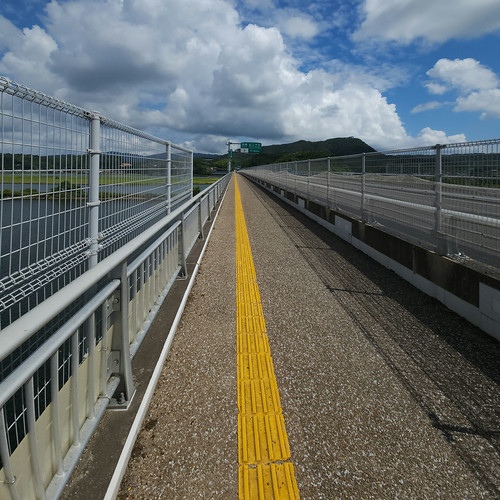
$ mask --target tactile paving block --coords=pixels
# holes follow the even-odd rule
[[[288,462],[291,454],[275,376],[259,291],[237,181],[235,181],[236,255],[237,346],[238,411],[239,497],[245,499],[298,499],[299,495],[292,464]]]
[[[239,449],[239,458],[240,464],[257,464],[268,463],[278,461],[287,461],[290,457],[290,450],[285,427],[284,419],[282,414],[258,414],[247,416],[239,414],[238,419]]]
[[[238,354],[237,358],[238,380],[250,380],[267,378],[268,379],[275,379],[273,363],[269,353],[244,353],[242,354]]]
[[[260,379],[256,380],[246,380],[238,382],[238,407],[241,414],[245,416],[258,413],[265,414],[276,414],[282,412],[277,385],[265,379]]]
[[[237,350],[238,354],[245,354],[270,353],[269,342],[267,335],[265,333],[252,331],[248,332],[248,328],[242,333],[237,333]],[[252,327],[257,327],[257,326],[252,323]]]
[[[239,467],[239,498],[246,500],[265,500],[269,499],[290,500],[294,500],[299,499],[299,494],[297,484],[295,479],[293,465],[289,463],[273,464],[253,466],[244,465]]]

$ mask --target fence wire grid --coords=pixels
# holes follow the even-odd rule
[[[98,115],[98,148],[93,144],[92,127],[95,122],[96,114],[46,95],[0,77],[0,154],[1,162],[0,185],[0,249],[0,329],[6,326],[90,268],[94,253],[94,262],[101,260],[192,197],[192,152],[163,140]],[[99,167],[93,171],[91,161],[92,152],[99,153]],[[93,225],[92,209],[98,214]],[[92,193],[92,183],[98,188]]]

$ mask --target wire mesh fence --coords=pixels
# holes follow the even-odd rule
[[[8,325],[101,260],[132,239],[192,196],[192,153],[188,150],[10,81],[0,76],[0,156],[1,162],[0,185],[0,248],[0,329]],[[98,157],[97,163],[92,163],[93,154]]]
[[[169,202],[167,194],[167,158],[165,145],[142,138],[105,124],[101,129],[101,167],[99,187],[100,212],[99,217],[99,240],[101,247],[100,258],[111,253],[122,244],[167,214],[169,209]]]
[[[0,195],[1,244],[0,267],[1,271],[0,286],[1,301],[0,310],[0,327],[11,322],[25,310],[42,300],[55,288],[60,287],[86,269],[85,259],[81,255],[87,246],[85,242],[87,221],[85,202],[88,194],[84,189],[76,196],[76,189],[70,181],[87,168],[87,155],[89,128],[84,110],[67,104],[5,80],[0,79],[0,150],[1,162]]]
[[[260,166],[244,170],[246,174],[273,184],[302,198],[320,203],[331,209],[374,225],[401,238],[461,261],[485,272],[497,273],[500,266],[500,139],[363,154]]]

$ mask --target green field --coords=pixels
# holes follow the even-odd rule
[[[62,176],[53,175],[33,174],[5,174],[2,176],[4,184],[12,183],[17,184],[59,184],[65,182],[77,185],[80,184],[86,184],[88,176],[84,175]],[[100,185],[123,184],[147,180],[151,184],[159,184],[164,180],[157,178],[148,179],[137,175],[128,175],[119,174],[115,175],[100,175]]]
[[[218,179],[218,177],[193,177],[193,184],[194,186],[199,185],[205,185],[215,183]]]
[[[27,185],[46,184],[59,184],[64,182],[68,182],[75,185],[87,184],[87,176],[78,175],[68,176],[64,176],[35,174],[31,175],[27,174],[3,174],[3,184],[23,184]],[[100,176],[100,185],[110,185],[134,183],[140,182],[149,185],[160,185],[165,184],[167,178],[157,177],[147,177],[131,174],[116,174],[114,175],[104,174]],[[193,177],[193,185],[202,185],[211,184],[217,181],[218,177]]]
[[[28,174],[5,173],[2,177],[3,185],[5,189],[0,193],[0,198],[7,198],[25,196],[25,197],[46,196],[55,197],[59,199],[64,199],[68,198],[77,199],[84,196],[83,191],[80,191],[83,186],[84,189],[88,182],[88,175],[46,175],[38,173]],[[149,177],[136,174],[119,174],[101,174],[99,181],[101,186],[136,184],[141,184],[145,186],[158,185],[166,185],[166,178],[162,177]],[[205,186],[216,182],[218,177],[193,177],[193,192],[198,193],[201,186]],[[118,196],[118,194],[101,192],[100,197],[112,198]],[[36,186],[45,186],[47,193],[39,193]],[[187,179],[178,179],[174,178],[171,183],[175,185],[180,182],[184,182]],[[11,184],[16,184],[15,189],[8,189]]]

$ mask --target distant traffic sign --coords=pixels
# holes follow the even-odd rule
[[[240,146],[240,149],[241,153],[261,153],[262,151],[262,144],[257,142],[242,142]]]

